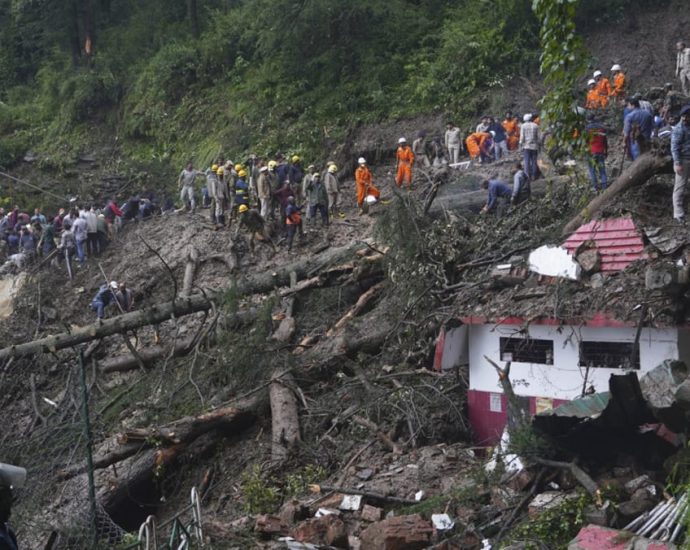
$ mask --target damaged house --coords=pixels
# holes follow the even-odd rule
[[[531,414],[536,414],[585,395],[609,390],[609,376],[633,371],[640,377],[667,359],[680,360],[690,365],[690,325],[682,314],[678,298],[684,268],[663,261],[662,254],[669,249],[662,244],[676,241],[658,229],[641,232],[630,217],[592,221],[582,226],[559,247],[542,247],[532,252],[528,259],[517,257],[492,269],[490,291],[477,296],[479,303],[467,303],[458,312],[459,323],[445,328],[437,342],[435,368],[446,369],[461,364],[469,365],[468,413],[477,441],[483,444],[494,444],[499,440],[506,422],[506,399],[494,369],[486,358],[500,364],[511,363],[510,377],[516,394],[528,399]],[[654,239],[660,245],[659,249],[645,243]]]

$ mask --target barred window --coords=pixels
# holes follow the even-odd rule
[[[587,367],[596,368],[629,369],[640,369],[639,344],[631,342],[612,342],[590,341],[582,341],[580,344],[579,357],[580,355],[579,365]]]
[[[553,341],[527,338],[502,338],[500,340],[500,352],[502,361],[507,361],[553,365]]]

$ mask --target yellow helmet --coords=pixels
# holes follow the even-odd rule
[[[236,164],[235,164],[234,168],[238,173],[243,168],[242,164],[238,164],[240,163]]]
[[[224,173],[224,168],[221,166],[222,167],[218,167],[217,172],[218,175],[223,175]]]
[[[241,177],[246,177],[247,173],[246,170],[242,169],[240,171],[239,169],[238,176]]]
[[[211,169],[213,172],[217,172],[218,168],[218,165],[217,164],[213,164],[211,167]]]
[[[294,155],[291,160],[293,162],[291,163],[296,163],[300,161],[300,157],[298,155]]]
[[[331,164],[328,168],[328,172],[330,173],[334,173],[338,170],[336,165],[335,164]]]
[[[274,160],[270,160],[268,164],[268,168],[271,170],[275,169],[277,165],[277,162]]]
[[[245,204],[243,204],[239,206],[239,213],[243,213],[248,211],[249,209],[247,205]]]

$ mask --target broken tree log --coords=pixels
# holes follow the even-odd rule
[[[173,447],[183,447],[189,444],[202,435],[214,430],[233,431],[241,430],[253,423],[257,416],[258,409],[262,402],[259,397],[255,397],[237,406],[227,406],[218,408],[196,416],[184,417],[164,426],[140,429],[121,434],[103,444],[101,450],[97,451],[93,458],[93,466],[94,470],[102,469],[117,463],[158,445]],[[59,472],[58,478],[62,480],[68,479],[84,472],[86,467],[82,464],[66,468]]]
[[[183,281],[182,295],[186,297],[191,296],[193,288],[194,278],[199,262],[199,257],[198,252],[194,246],[190,246],[188,250],[187,259]]]
[[[168,356],[175,357],[181,357],[187,355],[193,351],[196,337],[191,336],[174,343],[174,347],[162,345],[158,345],[148,346],[137,351],[139,358],[145,366],[149,366],[156,361]],[[139,360],[130,354],[107,359],[98,363],[99,370],[103,373],[124,372],[139,369]],[[258,312],[254,309],[244,311],[240,311],[223,319],[224,326],[231,327],[246,325],[256,320]]]
[[[577,215],[568,222],[562,231],[562,235],[568,235],[596,214],[614,198],[624,191],[632,187],[643,184],[653,176],[662,173],[671,173],[673,169],[671,156],[658,156],[651,152],[640,156],[627,168],[621,174],[614,183],[597,196]]]
[[[21,357],[41,353],[47,353],[71,347],[97,339],[148,325],[157,324],[166,320],[211,309],[211,300],[207,295],[212,297],[213,293],[207,291],[205,295],[194,295],[190,297],[179,297],[173,302],[168,302],[125,314],[76,329],[68,333],[63,333],[0,349],[0,362],[12,357]],[[341,263],[346,259],[356,255],[356,251],[367,246],[364,242],[357,242],[344,247],[329,249],[319,255],[289,264],[273,272],[267,272],[245,278],[237,283],[236,292],[241,295],[269,292],[276,287],[288,286],[290,282],[290,274],[293,270],[299,278],[311,277],[321,270],[336,262]]]
[[[474,191],[470,191],[465,187],[458,185],[450,185],[446,184],[440,188],[434,200],[429,209],[429,213],[433,215],[438,214],[445,210],[464,211],[478,212],[486,204],[487,196],[487,192],[483,190]],[[550,190],[556,192],[570,184],[574,179],[570,176],[558,176],[548,179],[541,179],[531,183],[531,193],[532,197],[540,197],[545,195]]]
[[[327,338],[334,335],[346,325],[348,321],[355,317],[376,297],[378,293],[385,285],[385,281],[381,281],[370,288],[360,296],[356,303],[348,310],[344,316],[340,318],[330,330],[326,334]]]
[[[281,462],[287,459],[289,452],[301,439],[298,406],[298,402],[292,387],[294,380],[291,374],[287,371],[275,371],[269,389],[272,425],[272,461]]]
[[[211,300],[205,295],[196,295],[188,298],[178,298],[173,302],[168,302],[118,316],[105,320],[101,320],[93,324],[74,329],[70,332],[50,336],[25,343],[11,346],[0,350],[0,362],[12,357],[21,357],[41,353],[48,353],[74,346],[115,334],[123,333],[143,326],[157,324],[167,320],[211,309]]]
[[[253,275],[237,281],[236,288],[238,294],[245,295],[270,292],[277,287],[289,286],[290,282],[290,273],[294,271],[299,280],[312,277],[325,268],[335,263],[340,263],[349,258],[355,256],[357,250],[368,246],[362,242],[356,242],[346,246],[327,249],[318,255],[288,264],[275,270]]]

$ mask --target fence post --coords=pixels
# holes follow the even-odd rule
[[[92,449],[92,436],[88,401],[89,399],[86,381],[86,369],[85,369],[83,348],[80,348],[79,355],[80,377],[82,396],[82,407],[84,427],[84,434],[86,442],[86,451],[87,469],[89,489],[89,499],[91,508],[92,522],[92,543],[94,549],[96,546],[98,533],[97,532],[97,518],[96,499],[94,475]]]

